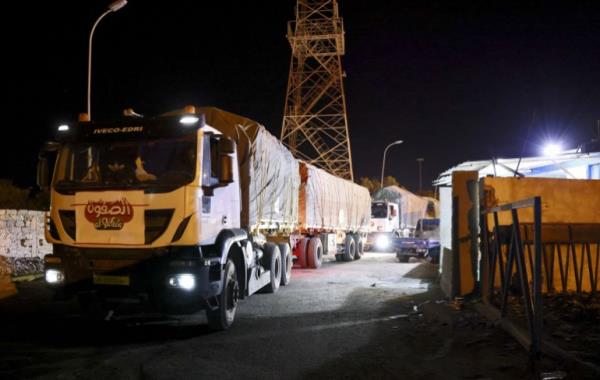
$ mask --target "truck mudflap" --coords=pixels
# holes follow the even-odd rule
[[[103,307],[123,313],[149,311],[154,311],[167,314],[187,314],[211,307],[214,300],[222,291],[223,277],[222,265],[219,258],[203,259],[199,247],[179,247],[158,253],[146,252],[146,257],[139,260],[132,259],[132,251],[127,258],[120,257],[110,250],[103,251],[98,249],[90,250],[70,248],[66,250],[56,247],[51,260],[45,260],[54,264],[46,265],[46,271],[55,271],[62,274],[62,283],[53,284],[62,297],[78,296],[84,307],[91,302],[101,303]]]

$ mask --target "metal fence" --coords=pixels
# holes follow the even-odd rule
[[[568,223],[542,224],[541,197],[529,199],[500,206],[481,211],[481,290],[485,302],[500,309],[501,318],[506,318],[510,308],[508,304],[509,296],[522,300],[530,336],[532,354],[539,358],[543,325],[543,306],[542,295],[545,293],[550,295],[560,293],[572,296],[581,293],[597,293],[600,286],[600,224]],[[520,209],[533,209],[533,222],[521,223],[519,217]],[[510,224],[505,217],[500,221],[499,213],[510,213]]]
[[[540,353],[543,315],[542,304],[542,239],[541,216],[541,197],[536,197],[499,206],[482,211],[480,220],[481,226],[482,264],[482,292],[485,302],[493,305],[495,295],[499,292],[501,317],[505,318],[507,314],[507,304],[509,293],[515,276],[518,280],[519,292],[522,296],[526,314],[531,343],[530,350],[534,356],[539,357]],[[533,208],[533,233],[530,240],[532,244],[524,244],[523,230],[520,225],[518,209]],[[510,225],[501,226],[499,222],[499,212],[511,212]],[[488,224],[488,215],[494,216],[490,230]],[[500,279],[500,287],[496,288],[496,276]]]

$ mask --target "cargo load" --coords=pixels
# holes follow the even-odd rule
[[[296,227],[298,220],[298,193],[300,182],[298,163],[280,141],[268,132],[264,126],[250,119],[212,107],[198,108],[199,112],[205,115],[206,124],[215,128],[236,142],[240,171],[240,186],[242,193],[242,226],[252,232],[264,230],[284,230],[291,231]]]
[[[299,228],[305,230],[312,230],[335,231],[339,230],[356,232],[367,229],[370,218],[371,199],[367,189],[352,182],[335,176],[325,171],[307,163],[301,162],[300,167],[301,184],[300,191],[300,197]]]

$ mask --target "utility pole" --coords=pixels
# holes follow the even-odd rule
[[[349,137],[343,79],[345,75],[342,69],[341,58],[344,54],[344,33],[343,22],[339,15],[337,0],[297,0],[295,21],[289,21],[287,36],[292,52],[281,136],[281,140],[290,150],[294,156],[340,177],[353,180],[352,157]]]
[[[422,193],[422,164],[424,160],[424,158],[417,158],[416,160],[418,164],[419,178],[419,193]]]

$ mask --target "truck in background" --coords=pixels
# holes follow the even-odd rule
[[[214,108],[189,107],[154,118],[127,117],[111,122],[84,121],[58,129],[57,143],[47,144],[40,155],[38,181],[41,187],[49,187],[51,192],[51,209],[46,230],[46,239],[53,244],[53,253],[45,258],[45,279],[62,297],[77,296],[84,308],[111,313],[154,312],[165,314],[189,314],[204,309],[211,329],[228,329],[234,320],[238,302],[260,290],[273,293],[290,282],[293,262],[291,242],[297,259],[312,267],[320,266],[321,254],[341,246],[340,257],[354,256],[369,221],[360,212],[338,204],[337,209],[353,217],[338,224],[299,223],[298,214],[302,170],[307,164],[298,162],[284,146],[261,125],[249,119]],[[313,186],[313,194],[328,193],[310,179],[322,177],[318,168],[303,181],[304,188]],[[46,154],[52,151],[58,152],[53,178],[49,185]],[[345,185],[359,193],[365,188]],[[336,183],[348,182],[332,176]],[[306,202],[317,207],[320,202]],[[310,207],[302,211],[309,215]]]
[[[398,237],[407,237],[415,230],[418,220],[425,218],[430,207],[430,201],[414,194],[407,190],[397,186],[387,186],[375,192],[372,196],[372,207],[371,220],[367,242],[368,249],[378,251],[392,251],[392,240]]]

